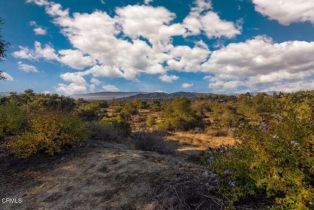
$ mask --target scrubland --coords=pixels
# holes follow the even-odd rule
[[[285,94],[281,93],[270,95],[261,93],[254,96],[248,93],[236,96],[211,96],[192,99],[177,97],[171,100],[120,100],[87,102],[81,99],[76,100],[63,96],[43,94],[36,94],[29,89],[22,94],[13,94],[0,99],[0,169],[1,197],[22,198],[23,204],[1,204],[1,209],[236,209],[314,209],[314,91]]]

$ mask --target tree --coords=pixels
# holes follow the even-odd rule
[[[5,52],[8,45],[8,43],[3,40],[1,34],[0,35],[0,61],[4,59],[5,55]],[[2,80],[6,79],[6,78],[3,73],[4,72],[0,70],[0,80]],[[0,17],[0,28],[3,23],[2,19]]]

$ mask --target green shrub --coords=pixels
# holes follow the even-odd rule
[[[130,124],[127,120],[119,116],[117,117],[110,117],[112,118],[104,117],[101,121],[101,122],[103,125],[112,126],[112,128],[116,130],[123,136],[127,136],[131,133],[131,129]]]
[[[84,104],[80,104],[76,111],[77,115],[82,119],[86,121],[96,121],[102,118],[105,113],[104,112],[101,108],[99,103],[82,103]]]
[[[137,104],[136,104],[133,102],[125,102],[125,103],[122,108],[120,112],[120,116],[123,118],[128,119],[133,115],[139,114],[138,113],[138,109]]]
[[[82,140],[87,137],[87,131],[83,122],[78,119],[77,118],[65,113],[49,112],[44,112],[42,113],[37,113],[32,115],[29,124],[29,128],[26,132],[16,136],[9,143],[9,148],[11,152],[16,156],[22,158],[26,158],[35,154],[42,152],[52,155],[60,152],[65,146],[69,146],[74,145],[78,143]]]
[[[188,130],[198,126],[201,126],[201,120],[197,118],[197,117],[191,108],[191,101],[184,97],[178,97],[173,100],[167,105],[165,107],[162,113],[162,120],[160,126],[160,128],[168,130]]]
[[[211,180],[213,187],[213,191],[223,194],[227,199],[230,208],[236,203],[240,203],[246,200],[261,197],[267,198],[272,204],[273,209],[314,209],[314,190],[313,186],[314,168],[314,141],[313,106],[303,104],[292,104],[288,102],[284,102],[276,101],[277,105],[282,105],[276,112],[273,108],[271,115],[265,115],[265,112],[269,112],[269,108],[265,109],[260,104],[256,107],[256,111],[263,120],[258,124],[245,123],[237,129],[236,135],[242,142],[240,145],[222,152],[213,153],[208,156],[208,162],[210,162]]]
[[[157,112],[161,111],[161,109],[162,105],[161,105],[160,101],[157,100],[153,100],[150,105],[151,110]]]
[[[156,117],[150,115],[150,117],[149,115],[146,121],[146,125],[150,128],[153,128],[156,124]]]
[[[0,140],[8,136],[16,135],[17,134],[21,132],[22,132],[26,125],[27,119],[26,110],[22,107],[20,107],[15,104],[11,103],[5,103],[7,104],[0,105]]]

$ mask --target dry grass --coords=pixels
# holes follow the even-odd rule
[[[168,141],[173,141],[180,145],[182,145],[176,150],[179,151],[202,151],[207,150],[210,148],[217,148],[224,145],[224,146],[229,145],[235,145],[238,141],[235,139],[229,136],[217,137],[209,135],[204,133],[182,132],[176,132],[166,137]]]

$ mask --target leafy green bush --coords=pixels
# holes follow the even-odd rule
[[[117,117],[110,117],[112,118],[104,117],[101,121],[101,123],[104,125],[110,126],[114,129],[118,131],[122,136],[127,136],[131,133],[131,129],[130,124],[127,120],[119,116]]]
[[[74,145],[78,143],[82,140],[87,137],[87,131],[83,122],[78,119],[77,118],[65,113],[49,112],[44,112],[42,113],[38,113],[32,114],[31,118],[29,121],[29,127],[27,131],[14,137],[12,141],[10,141],[8,145],[11,152],[16,156],[22,158],[26,158],[40,152],[44,152],[50,155],[54,155],[55,153],[59,153],[65,146],[69,146]]]
[[[146,124],[148,127],[149,128],[153,128],[156,124],[156,117],[150,115],[150,116],[147,117]]]
[[[240,203],[246,200],[261,197],[267,198],[272,204],[273,209],[314,209],[314,190],[313,186],[314,168],[314,115],[313,104],[305,102],[294,104],[286,100],[276,100],[276,105],[281,107],[278,109],[269,108],[269,104],[264,108],[260,102],[254,107],[256,112],[261,120],[260,123],[254,124],[247,122],[242,124],[237,130],[236,135],[243,142],[232,148],[222,151],[214,152],[207,157],[211,172],[210,176],[212,190],[220,193],[227,197],[227,201],[230,208],[236,203]]]
[[[4,98],[3,100],[8,103],[13,103],[19,106],[26,106],[30,108],[28,109],[39,110],[44,110],[57,111],[70,112],[74,110],[76,103],[75,105],[75,100],[69,97],[61,96],[60,96],[56,94],[49,95],[51,94],[36,94],[31,90],[27,90],[22,93],[23,94],[10,93],[10,95],[9,96]]]
[[[184,97],[178,97],[174,99],[167,105],[166,105],[162,113],[162,120],[160,126],[162,129],[171,130],[188,130],[201,125],[201,121],[197,117],[191,108],[191,101]]]
[[[126,102],[123,106],[120,112],[120,116],[123,118],[128,119],[133,115],[139,114],[138,113],[138,109],[137,104],[129,102]]]
[[[16,134],[22,132],[25,126],[26,126],[27,118],[26,112],[24,108],[12,103],[5,103],[7,104],[0,105],[0,140],[6,137],[7,136],[11,136]]]
[[[105,114],[103,109],[101,109],[100,104],[95,102],[93,103],[89,102],[91,103],[84,103],[79,105],[76,111],[77,115],[82,119],[88,121],[96,121],[102,118],[104,115]]]
[[[160,101],[156,100],[153,100],[150,104],[150,109],[153,111],[157,112],[161,111],[161,109],[162,105],[161,105]]]

